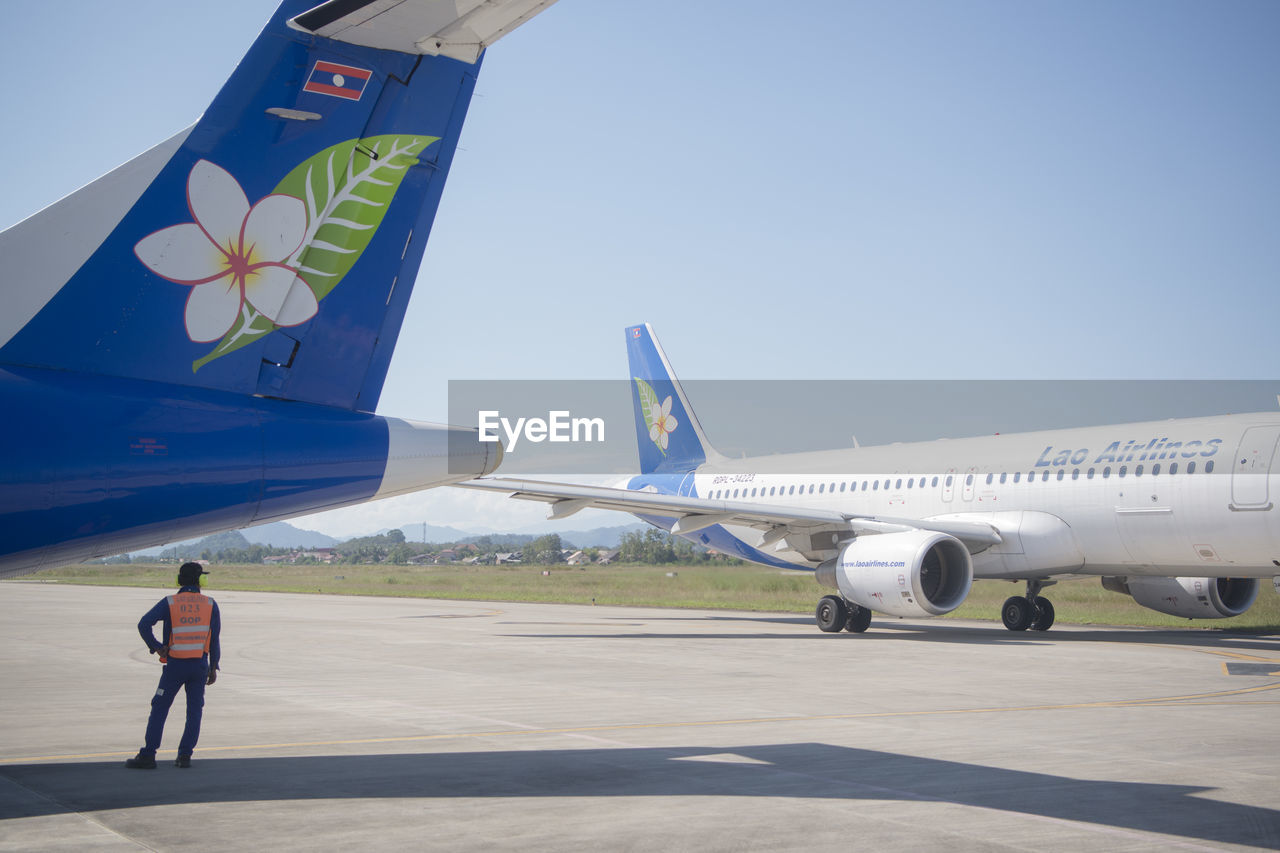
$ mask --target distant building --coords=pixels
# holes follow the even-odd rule
[[[618,557],[620,550],[618,549],[612,549],[599,552],[599,554],[597,562],[601,565],[608,565],[615,561]]]
[[[578,565],[592,562],[580,549],[569,554],[566,558],[566,563],[569,565]]]

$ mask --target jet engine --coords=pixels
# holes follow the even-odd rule
[[[1255,578],[1129,577],[1103,577],[1102,584],[1107,590],[1129,594],[1139,605],[1170,615],[1188,618],[1216,619],[1237,616],[1248,610],[1257,598],[1260,582]]]
[[[967,548],[956,538],[942,533],[920,530],[860,536],[842,549],[837,559],[819,567],[816,579],[823,585],[837,588],[848,601],[877,612],[904,617],[937,616],[953,610],[963,602],[970,590],[973,576],[972,562]]]

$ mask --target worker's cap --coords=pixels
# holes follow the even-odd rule
[[[199,562],[186,562],[180,568],[178,574],[178,581],[180,585],[193,585],[198,583],[200,576],[208,573]]]

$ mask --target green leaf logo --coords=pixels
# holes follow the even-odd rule
[[[292,287],[308,287],[318,303],[342,282],[372,240],[409,168],[419,162],[418,155],[440,137],[395,134],[348,140],[322,150],[294,168],[276,187],[271,196],[286,196],[301,200],[305,207],[307,225],[301,244],[278,265],[292,269],[298,276]],[[211,361],[239,349],[281,326],[249,300],[241,302],[239,315],[213,351],[193,363],[193,372]]]
[[[666,456],[669,442],[668,435],[678,427],[678,420],[670,414],[672,406],[672,396],[668,395],[665,399],[659,402],[658,396],[648,383],[637,377],[633,377],[636,384],[642,413],[651,439],[662,454]]]

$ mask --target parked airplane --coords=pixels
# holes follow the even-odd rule
[[[1138,423],[736,459],[714,451],[648,324],[627,329],[641,474],[619,489],[488,477],[460,485],[551,503],[551,518],[562,518],[587,507],[625,511],[696,543],[764,565],[813,570],[819,583],[838,591],[820,600],[815,616],[822,631],[866,631],[873,611],[908,618],[948,613],[964,601],[976,577],[1026,582],[1026,595],[1010,597],[1002,607],[1002,621],[1009,630],[1047,630],[1055,620],[1052,604],[1039,592],[1061,579],[1100,575],[1104,588],[1129,594],[1144,607],[1188,618],[1222,618],[1242,614],[1255,602],[1260,578],[1276,574],[1280,565],[1280,516],[1271,497],[1280,489],[1273,463],[1280,431],[1280,412]]]
[[[435,486],[490,472],[500,460],[494,445],[448,440],[451,427],[373,415],[486,47],[555,1],[540,0],[285,0],[202,117],[193,126],[0,235],[3,264],[0,319],[0,447],[0,577]]]

